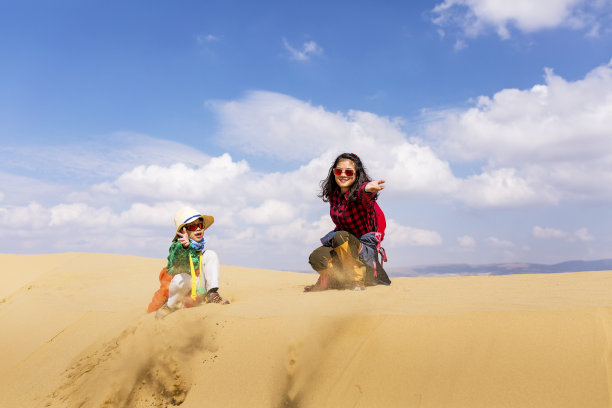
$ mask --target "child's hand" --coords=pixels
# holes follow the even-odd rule
[[[190,241],[185,227],[183,227],[182,232],[177,232],[177,234],[179,237],[178,241],[179,240],[181,242],[182,246],[186,248],[187,247],[190,245]]]

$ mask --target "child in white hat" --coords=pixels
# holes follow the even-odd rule
[[[213,251],[205,248],[204,231],[214,223],[214,217],[202,214],[190,207],[184,207],[175,214],[174,221],[176,228],[175,236],[169,250],[168,261],[167,265],[160,274],[160,289],[154,294],[153,299],[148,308],[148,313],[157,310],[156,317],[162,318],[171,312],[179,308],[191,307],[199,302],[229,304],[229,301],[223,299],[218,292],[219,284],[219,262],[217,254]]]

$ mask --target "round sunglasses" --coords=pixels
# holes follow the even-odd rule
[[[347,177],[351,177],[355,174],[355,170],[351,169],[346,169],[334,168],[334,170],[333,171],[336,176],[341,176],[343,172]]]

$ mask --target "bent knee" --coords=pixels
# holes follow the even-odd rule
[[[315,254],[311,254],[309,258],[309,262],[312,268],[317,271],[323,270],[327,268],[328,261],[325,260],[324,257],[318,256],[313,255]]]
[[[333,235],[332,241],[332,245],[336,251],[335,252],[348,250],[353,257],[357,258],[361,247],[361,243],[358,238],[346,231],[340,231]]]
[[[331,260],[331,255],[329,249],[330,248],[322,247],[310,253],[309,262],[311,266],[314,270],[319,271],[323,270],[329,267],[329,264]]]
[[[350,234],[346,231],[338,231],[333,235],[332,240],[332,247],[336,248],[340,246],[349,240],[349,238]]]

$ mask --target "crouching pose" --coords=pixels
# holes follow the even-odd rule
[[[190,307],[202,302],[228,304],[229,302],[223,299],[218,292],[219,286],[219,274],[220,266],[217,254],[213,251],[205,248],[204,231],[214,223],[214,217],[207,215],[203,215],[191,208],[185,207],[178,211],[174,218],[176,230],[174,238],[169,250],[167,266],[159,274],[160,289],[156,291],[151,302],[148,307],[148,312],[157,311],[156,318],[162,318],[176,309]]]
[[[366,286],[391,283],[379,260],[379,252],[385,260],[384,251],[380,245],[384,235],[385,222],[383,213],[376,202],[379,192],[384,189],[384,180],[373,181],[368,175],[359,157],[351,153],[343,153],[337,157],[330,168],[326,179],[321,182],[322,189],[319,197],[330,204],[330,214],[336,228],[321,239],[322,246],[314,250],[309,257],[309,262],[313,269],[320,274],[316,284],[306,287],[304,291],[318,291],[333,288],[351,288],[355,290],[363,290]]]

